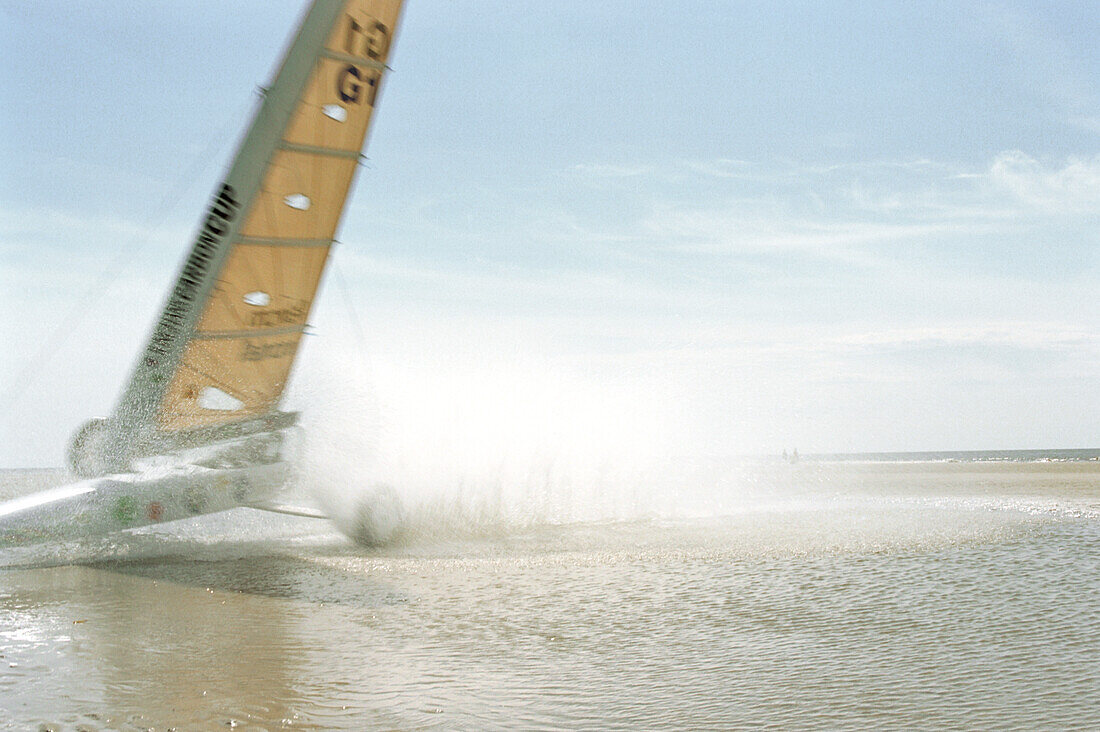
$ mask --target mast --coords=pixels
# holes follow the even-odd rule
[[[219,184],[160,315],[110,418],[100,456],[110,470],[124,469],[133,456],[211,439],[232,425],[247,431],[283,426],[290,421],[277,410],[358,163],[391,48],[402,0],[313,0],[273,80],[269,86],[223,182]]]

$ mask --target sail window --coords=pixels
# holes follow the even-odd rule
[[[245,294],[243,297],[244,302],[249,305],[259,307],[264,307],[270,304],[271,300],[271,296],[267,293],[259,291],[255,291]]]
[[[329,104],[322,107],[322,112],[328,117],[338,122],[345,122],[347,119],[347,109],[341,105],[335,104]]]
[[[199,398],[199,405],[204,409],[222,411],[235,411],[241,409],[244,405],[242,401],[215,387],[206,387],[201,392]]]
[[[302,194],[299,193],[287,195],[284,199],[284,203],[288,206],[295,209],[304,211],[309,209],[311,202],[310,198]]]

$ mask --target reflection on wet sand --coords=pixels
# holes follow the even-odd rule
[[[294,558],[270,557],[213,562],[163,560],[5,572],[0,578],[0,612],[7,627],[39,628],[43,637],[7,637],[5,661],[34,672],[41,693],[11,711],[49,725],[133,726],[144,727],[239,724],[311,726],[307,718],[314,716],[313,701],[302,696],[303,690],[332,680],[323,678],[327,669],[308,660],[317,652],[322,656],[337,650],[340,638],[329,637],[330,649],[324,635],[309,630],[316,607],[331,603],[361,609],[402,600],[383,585],[361,576],[354,578],[325,566]],[[53,713],[51,699],[80,697],[82,712],[58,718]],[[142,710],[119,716],[115,710]]]

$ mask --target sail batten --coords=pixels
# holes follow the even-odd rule
[[[357,169],[398,23],[402,0],[314,0],[264,97],[236,157],[201,226],[196,241],[111,421],[115,452],[133,453],[141,443],[163,445],[168,436],[271,415],[282,397]]]
[[[358,161],[363,155],[357,150],[350,150],[339,148],[296,144],[284,142],[279,144],[279,149],[294,152],[353,159]]]
[[[322,57],[333,60],[356,64],[368,68],[379,71],[387,71],[391,69],[388,66],[378,61],[355,56],[354,55],[326,48],[321,53]]]
[[[281,238],[241,237],[238,241],[238,246],[253,245],[258,245],[268,247],[329,247],[337,242],[333,239],[303,239]]]
[[[293,326],[276,328],[241,330],[231,331],[199,331],[192,337],[196,340],[227,339],[236,339],[253,337],[257,335],[281,335],[304,332],[306,325]]]

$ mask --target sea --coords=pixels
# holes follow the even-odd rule
[[[0,730],[357,730],[1100,729],[1100,450],[1047,451],[806,456],[794,463],[777,458],[683,459],[652,480],[597,470],[580,475],[556,475],[552,467],[408,497],[406,527],[392,545],[367,549],[349,542],[326,521],[264,514],[246,508],[99,539],[0,551]],[[0,499],[63,483],[64,471],[0,471]]]

